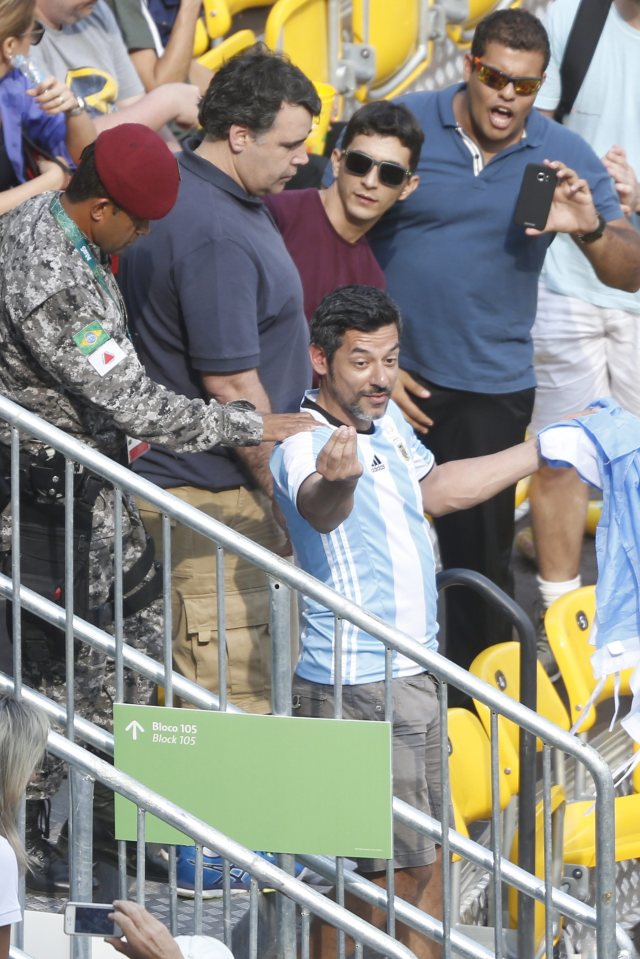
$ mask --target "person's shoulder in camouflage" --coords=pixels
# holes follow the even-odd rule
[[[95,281],[87,265],[58,226],[50,213],[51,194],[39,196],[21,207],[19,213],[7,219],[0,241],[0,334],[5,342],[5,355],[0,367],[0,388],[12,399],[110,455],[122,448],[124,434],[190,451],[206,449],[217,443],[228,445],[260,443],[263,423],[257,414],[175,395],[147,377],[128,338],[124,309],[113,279],[105,272],[108,290]]]
[[[54,293],[78,281],[80,277],[76,256],[69,256],[69,245],[64,242],[49,210],[52,198],[55,194],[45,193],[29,199],[4,217],[3,228],[0,232],[0,246],[2,266],[2,306],[18,319],[21,313],[32,311]]]

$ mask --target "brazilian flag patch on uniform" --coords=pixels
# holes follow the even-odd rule
[[[109,339],[109,334],[105,332],[100,323],[96,322],[86,326],[72,337],[76,345],[82,354],[87,356],[91,354]]]

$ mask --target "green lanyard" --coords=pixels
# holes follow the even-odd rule
[[[50,211],[58,225],[75,248],[80,254],[92,273],[94,278],[116,304],[119,304],[107,281],[106,272],[96,260],[91,250],[87,239],[76,224],[68,215],[63,208],[58,194],[51,200]]]

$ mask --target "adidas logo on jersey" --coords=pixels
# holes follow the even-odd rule
[[[371,472],[376,472],[385,469],[385,465],[382,461],[375,453],[371,462]]]

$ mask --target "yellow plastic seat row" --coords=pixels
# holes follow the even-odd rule
[[[375,50],[375,71],[372,80],[358,89],[356,96],[361,100],[393,98],[406,90],[423,74],[432,60],[433,42],[429,37],[428,11],[434,6],[432,0],[395,0],[391,3],[380,0],[352,0],[352,26],[354,43],[370,45]]]
[[[545,627],[551,648],[554,654],[568,694],[572,724],[581,718],[579,730],[585,732],[593,728],[597,715],[595,705],[614,696],[615,681],[613,676],[607,677],[596,698],[585,714],[584,710],[596,685],[590,658],[595,650],[588,640],[595,615],[595,586],[586,586],[560,597],[550,606],[545,615]],[[620,695],[631,695],[630,682],[632,669],[620,673]]]
[[[455,2],[446,6],[448,24],[447,25],[447,33],[449,37],[457,46],[466,51],[470,46],[473,33],[478,22],[496,9],[502,9],[507,7],[514,8],[521,6],[522,0],[512,0],[508,3],[503,0],[466,0],[466,3]]]
[[[449,770],[456,831],[469,836],[468,826],[473,822],[490,820],[492,812],[491,747],[489,737],[478,717],[467,709],[452,708],[448,712],[449,758]],[[560,786],[554,786],[550,798],[550,812],[554,819],[556,837],[553,869],[555,885],[559,884],[562,862],[560,851],[562,847],[562,827],[565,796]],[[500,812],[505,812],[516,795],[517,759],[512,769],[502,763],[498,772],[498,803]],[[541,802],[536,806],[535,829],[536,842],[535,873],[541,879],[544,875],[544,851],[543,838],[544,810]],[[518,832],[506,829],[502,836],[505,843],[503,855],[514,863],[518,861]],[[544,936],[544,906],[535,904],[535,940],[538,947]],[[512,929],[517,927],[517,893],[510,887],[508,893],[510,922]],[[459,856],[454,855],[452,860],[456,869]]]
[[[215,71],[231,57],[252,45],[257,39],[255,33],[248,29],[239,30],[228,36],[234,16],[248,8],[273,6],[274,0],[203,0],[203,16],[197,21],[194,42],[193,56],[209,69]]]
[[[203,55],[198,57],[198,62],[213,72],[215,72],[222,67],[224,63],[237,54],[250,47],[256,42],[256,37],[253,31],[247,29],[238,31],[227,38],[221,43],[207,50]]]
[[[566,804],[563,856],[564,862],[580,864],[586,866],[593,865],[595,860],[595,822],[594,799],[571,801]],[[470,671],[514,699],[519,700],[520,645],[517,641],[494,645],[480,653],[471,665]],[[640,792],[627,796],[615,797],[615,861],[640,857]],[[560,697],[540,663],[537,663],[537,712],[563,729],[570,729],[570,719]],[[518,742],[519,728],[509,720],[501,716],[498,721],[499,739],[499,753],[503,771],[517,769],[519,764]],[[486,731],[490,736],[490,709],[477,701],[476,708]],[[510,778],[512,785],[518,782],[518,776]]]

